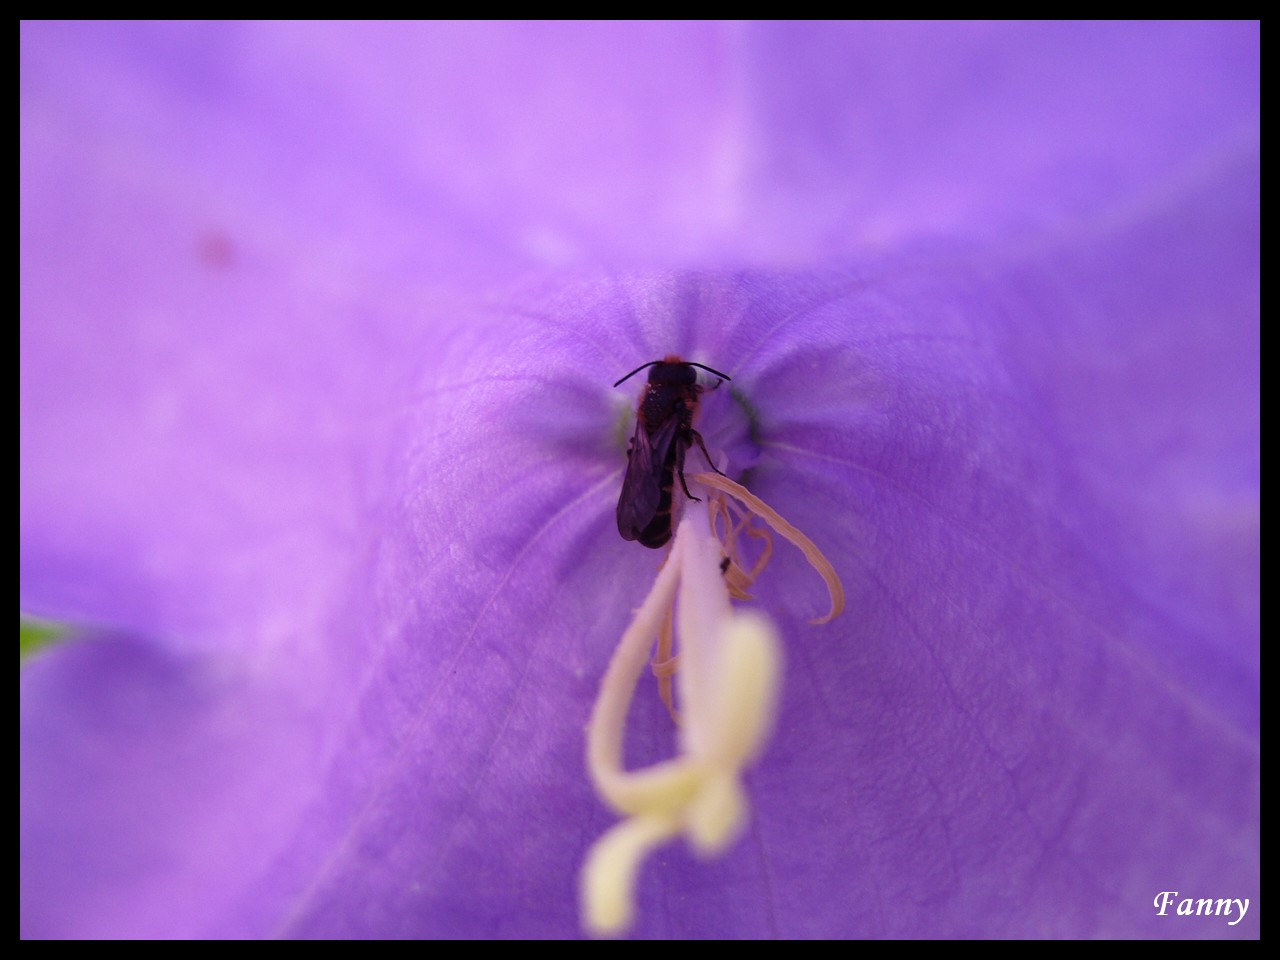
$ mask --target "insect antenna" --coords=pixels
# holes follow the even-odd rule
[[[614,383],[613,386],[616,387],[622,383],[629,379],[637,373],[662,361],[656,360],[641,365]]]
[[[714,369],[699,363],[693,362],[686,362],[691,366],[697,367],[711,373],[725,381],[731,381],[732,378]]]
[[[616,387],[641,371],[647,368],[663,362],[676,362],[672,360],[654,360],[641,365],[614,383],[613,386]],[[686,365],[700,368],[720,378],[725,381],[731,381],[731,377],[705,365],[696,362],[678,361]]]

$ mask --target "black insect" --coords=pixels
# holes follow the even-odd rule
[[[617,508],[618,530],[625,540],[637,540],[646,547],[659,548],[670,540],[672,533],[672,494],[675,476],[679,476],[684,493],[690,500],[699,500],[689,492],[684,475],[685,456],[691,444],[696,442],[715,471],[702,437],[691,425],[704,387],[697,383],[696,366],[724,380],[731,380],[728,376],[704,365],[681,360],[678,356],[670,356],[644,364],[614,383],[616,387],[645,368],[651,368],[644,395],[637,410],[635,432],[629,448],[627,468]]]

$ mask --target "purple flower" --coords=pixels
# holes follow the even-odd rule
[[[674,352],[732,374],[734,392],[709,396],[700,430],[746,472],[737,476],[819,544],[844,579],[846,615],[818,628],[826,593],[798,554],[782,545],[754,592],[781,632],[787,666],[775,734],[746,780],[753,817],[742,841],[708,862],[673,844],[643,866],[634,934],[645,937],[1258,936],[1258,575],[1259,31],[1257,25],[25,25],[21,33],[21,602],[25,612],[73,625],[74,637],[31,658],[21,672],[21,933],[28,937],[560,937],[578,934],[577,876],[589,846],[616,820],[591,791],[582,733],[612,648],[653,581],[659,555],[618,538],[613,518],[634,391],[608,385],[640,363]],[[673,728],[653,685],[642,684],[632,711],[628,761],[640,765],[670,754]]]

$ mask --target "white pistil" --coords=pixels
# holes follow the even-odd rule
[[[767,564],[773,546],[769,533],[751,524],[756,517],[797,546],[825,580],[831,595],[831,612],[813,623],[825,623],[843,610],[843,588],[831,565],[812,542],[751,493],[721,474],[706,473],[691,477],[704,499],[687,503],[668,556],[650,592],[628,626],[607,669],[587,730],[587,765],[600,796],[624,818],[595,843],[588,854],[581,877],[583,926],[596,935],[620,934],[630,925],[634,910],[634,888],[639,866],[651,850],[683,834],[694,850],[707,857],[721,851],[738,836],[747,820],[747,799],[741,784],[743,770],[759,751],[772,725],[782,669],[781,645],[776,630],[764,616],[734,611],[729,598],[747,599],[746,590]],[[678,756],[641,770],[626,771],[622,764],[626,716],[655,640],[659,639],[656,666],[663,700],[675,716],[670,697],[670,673],[677,667],[681,715]],[[745,568],[740,534],[764,542],[755,562]],[[672,609],[677,650],[672,650]]]
[[[608,804],[627,818],[594,844],[582,871],[583,922],[593,934],[618,934],[630,923],[635,876],[641,861],[653,848],[683,833],[696,851],[710,856],[735,839],[746,820],[746,798],[739,781],[745,764],[753,758],[771,726],[781,668],[780,644],[775,630],[764,617],[734,613],[720,568],[721,551],[712,531],[706,503],[688,503],[672,549],[652,589],[625,632],[608,669],[588,729],[588,764],[595,786]],[[678,757],[640,771],[622,769],[623,733],[632,696],[662,621],[674,601],[680,657],[678,678],[683,719]]]

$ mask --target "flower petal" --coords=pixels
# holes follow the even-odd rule
[[[1258,900],[1258,29],[1256,25],[946,26],[336,26],[22,25],[22,603],[29,612],[87,624],[85,638],[38,655],[22,673],[22,932],[24,936],[567,936],[577,931],[575,878],[587,846],[610,825],[584,778],[581,733],[610,646],[651,578],[656,558],[611,532],[623,455],[618,433],[634,395],[607,385],[637,364],[674,350],[734,376],[704,407],[707,441],[833,560],[849,592],[846,616],[816,629],[826,598],[801,558],[780,549],[757,591],[788,643],[778,734],[750,778],[750,838],[710,865],[675,847],[640,876],[639,936],[1257,936],[1257,919],[1157,917],[1151,899],[1163,889]],[[671,724],[656,695],[636,701],[629,762],[669,755]]]

